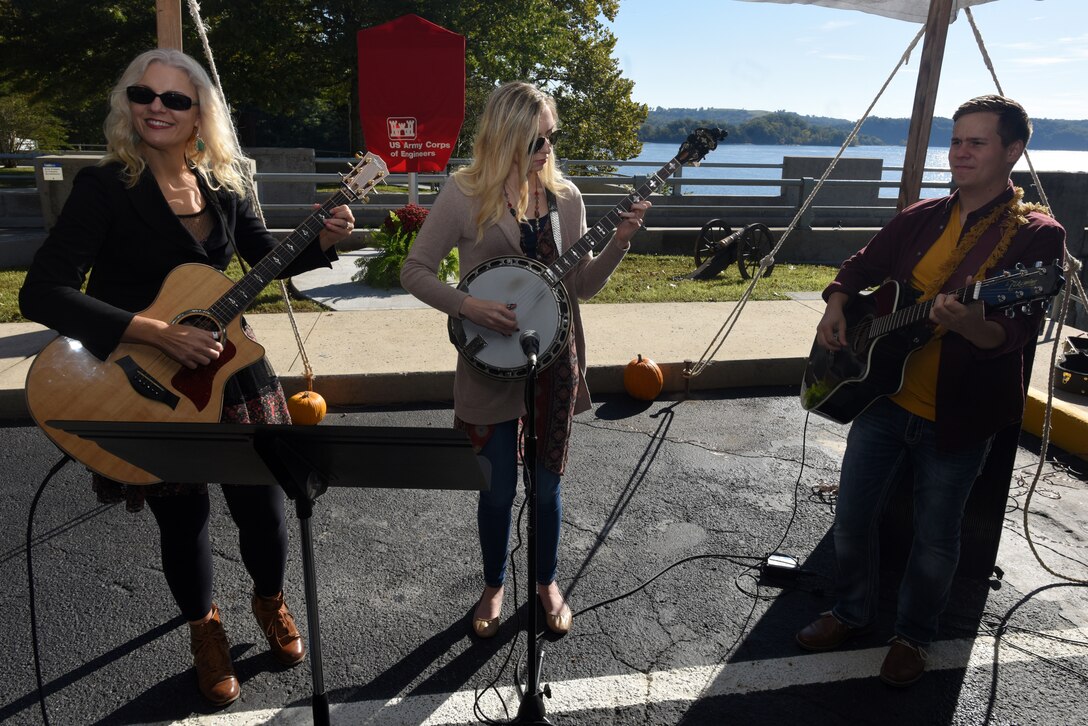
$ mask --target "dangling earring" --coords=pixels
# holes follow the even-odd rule
[[[197,134],[195,142],[195,148],[198,153],[204,152],[206,148],[206,144],[199,134]]]

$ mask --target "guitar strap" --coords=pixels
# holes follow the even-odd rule
[[[205,197],[213,207],[217,213],[224,233],[227,236],[228,242],[238,260],[243,274],[248,274],[248,266],[237,247],[234,237],[233,228],[229,224],[224,210],[217,195],[215,190],[210,188],[203,189]],[[198,178],[203,178],[198,175]]]
[[[556,197],[551,191],[546,189],[546,194],[548,203],[550,224],[553,236],[557,259],[562,253],[560,222]]]

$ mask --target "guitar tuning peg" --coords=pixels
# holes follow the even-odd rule
[[[1004,313],[1007,318],[1011,319],[1015,317],[1016,311],[1014,307],[1010,307],[1005,309]]]
[[[354,158],[358,159],[362,158],[363,155],[362,152],[357,151],[354,155]]]

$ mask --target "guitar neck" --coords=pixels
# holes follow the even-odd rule
[[[674,173],[682,164],[675,156],[641,185],[631,194],[625,198],[582,236],[572,247],[563,253],[549,268],[556,283],[574,268],[582,257],[593,250],[596,246],[605,242],[613,231],[623,220],[621,213],[630,211],[632,205],[646,198],[660,189],[666,179]]]
[[[209,313],[224,326],[243,313],[261,291],[291,264],[324,228],[324,220],[332,216],[331,209],[352,201],[356,198],[342,189],[327,200],[282,242],[271,251],[209,308]]]
[[[875,338],[894,331],[928,320],[935,300],[931,300],[911,305],[874,319],[869,334],[870,338]],[[946,294],[953,296],[964,305],[971,303],[976,299],[975,292],[983,283],[952,291]]]

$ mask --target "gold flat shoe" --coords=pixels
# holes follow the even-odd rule
[[[486,639],[495,636],[499,629],[501,622],[501,615],[492,619],[477,618],[473,617],[473,631],[479,638]]]
[[[573,613],[565,601],[560,611],[556,614],[545,613],[545,619],[547,627],[553,632],[562,635],[568,633],[572,627]]]

